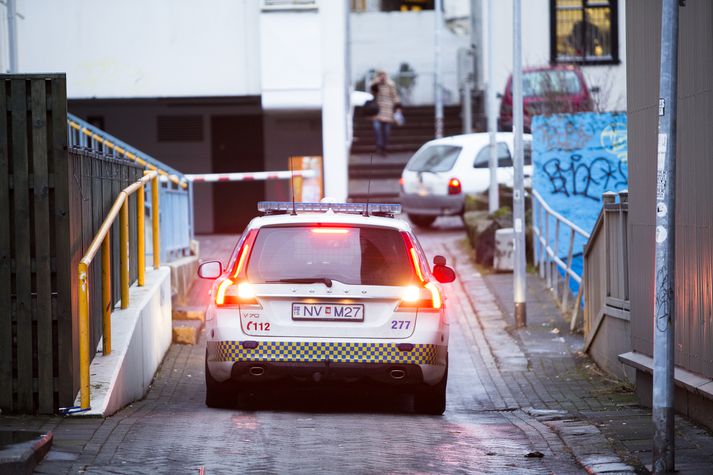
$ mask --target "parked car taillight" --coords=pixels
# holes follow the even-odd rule
[[[456,195],[461,193],[462,189],[461,183],[459,179],[455,178],[451,178],[448,184],[448,194],[451,195]]]

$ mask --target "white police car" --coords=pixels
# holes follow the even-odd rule
[[[239,391],[245,391],[257,384],[285,379],[307,382],[332,381],[354,382],[364,380],[401,386],[414,394],[416,411],[429,414],[441,414],[445,411],[449,328],[440,283],[452,282],[456,275],[441,256],[434,257],[434,268],[430,269],[423,251],[406,221],[393,218],[401,206],[389,204],[370,204],[356,203],[312,203],[260,202],[257,209],[265,215],[251,220],[239,241],[226,267],[217,261],[204,262],[199,269],[199,277],[216,279],[206,317],[207,346],[206,359],[206,405],[213,407],[229,405]]]

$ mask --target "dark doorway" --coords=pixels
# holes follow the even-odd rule
[[[265,167],[263,149],[263,123],[261,115],[252,115],[230,116],[212,116],[211,123],[213,173],[265,171]],[[251,219],[257,215],[256,203],[265,199],[265,182],[244,181],[219,183],[213,185],[213,200],[214,232],[219,233],[240,233]]]

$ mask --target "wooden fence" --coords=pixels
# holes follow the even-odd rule
[[[83,252],[90,242],[108,209],[120,190],[141,176],[143,169],[126,160],[106,157],[95,152],[67,148],[67,121],[66,80],[63,74],[37,75],[0,75],[0,408],[3,412],[26,413],[55,413],[59,407],[72,405],[78,389],[78,356],[76,268]],[[101,335],[101,292],[91,294],[92,324],[92,349],[96,348]],[[113,271],[118,272],[118,236],[112,236],[113,252]],[[101,289],[98,270],[90,269],[91,289]],[[137,255],[135,238],[131,243],[132,260]],[[135,279],[136,265],[133,261],[131,281]],[[130,211],[135,214],[135,202],[131,202]],[[113,293],[115,301],[119,297],[118,287]]]

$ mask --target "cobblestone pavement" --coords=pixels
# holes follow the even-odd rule
[[[603,432],[583,412],[607,413],[611,406],[605,395],[596,392],[599,382],[584,382],[589,376],[571,368],[567,355],[570,349],[563,347],[561,358],[550,361],[548,356],[536,359],[526,341],[510,333],[498,302],[497,290],[470,266],[457,245],[463,234],[457,224],[446,222],[446,228],[420,234],[427,254],[444,253],[457,265],[460,281],[448,288],[448,311],[451,322],[450,365],[447,412],[441,417],[413,415],[409,397],[361,387],[337,388],[321,387],[282,389],[279,394],[259,393],[230,410],[208,409],[204,404],[203,358],[205,341],[193,346],[172,345],[146,398],[106,419],[0,416],[1,427],[54,431],[54,447],[37,473],[198,473],[202,467],[207,474],[250,471],[276,473],[584,473],[584,464],[591,473],[627,469]],[[626,395],[618,402],[628,408],[636,402]],[[203,255],[207,257],[211,246],[203,246]],[[557,376],[562,380],[556,385],[549,378]],[[228,249],[218,241],[214,249]],[[539,451],[540,457],[526,457]]]

